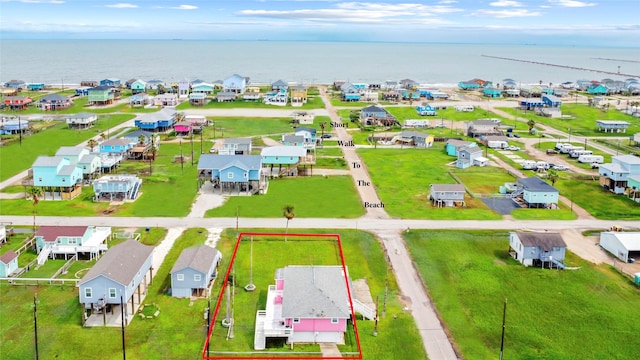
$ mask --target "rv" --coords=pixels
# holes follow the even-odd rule
[[[571,144],[567,143],[556,143],[555,148],[557,150],[561,150],[566,146],[572,146]]]
[[[540,161],[536,162],[536,169],[539,170],[548,170],[550,167],[549,163],[543,161]]]
[[[584,147],[575,146],[571,145],[567,145],[569,146],[565,146],[560,149],[561,153],[565,154],[569,154],[571,151],[578,150],[584,150]]]
[[[589,150],[574,150],[570,152],[569,155],[572,158],[578,158],[582,155],[593,155],[593,152]]]
[[[522,163],[522,168],[526,170],[534,170],[537,168],[536,161],[532,160],[524,160]]]
[[[583,155],[579,155],[578,160],[580,163],[591,163],[591,164],[595,163],[600,164],[604,162],[604,158],[602,155],[598,155],[587,154]]]

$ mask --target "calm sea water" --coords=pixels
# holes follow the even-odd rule
[[[599,80],[605,78],[623,80],[629,76],[618,76],[487,58],[481,54],[515,58],[617,72],[640,76],[640,48],[547,47],[531,45],[486,45],[399,43],[351,43],[311,42],[151,40],[0,40],[0,81],[4,82],[13,79],[51,84],[76,84],[83,80],[98,80],[110,77],[123,79],[138,78],[145,80],[158,79],[168,82],[199,79],[212,82],[236,73],[250,77],[254,83],[268,83],[280,79],[305,83],[330,83],[336,80],[371,83],[408,78],[427,84],[454,84],[459,81],[480,78],[499,83],[507,77],[522,83],[557,83],[582,79]],[[596,58],[618,59],[613,61]]]

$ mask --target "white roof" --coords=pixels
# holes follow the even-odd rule
[[[628,251],[640,251],[640,232],[609,232],[609,234],[613,235]]]
[[[298,146],[275,146],[263,148],[261,152],[261,156],[293,156],[302,157],[306,156],[307,152],[305,148]]]

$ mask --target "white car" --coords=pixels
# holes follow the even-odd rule
[[[569,170],[569,168],[563,165],[556,165],[552,167],[554,168],[553,169],[557,170],[558,171],[565,171]]]
[[[508,145],[507,150],[514,151],[519,151],[520,149],[520,147],[515,146],[511,145],[513,146],[509,146]]]

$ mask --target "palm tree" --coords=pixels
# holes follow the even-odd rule
[[[530,134],[532,133],[536,123],[535,120],[531,119],[527,122],[527,124],[529,128],[529,132]]]
[[[38,204],[42,195],[42,189],[39,187],[32,186],[27,190],[27,194],[31,197],[33,208],[33,230],[35,235],[36,229],[36,213],[37,215],[36,207]]]
[[[553,186],[559,178],[559,175],[557,170],[553,168],[550,168],[548,171],[547,175],[549,180],[551,181],[552,185]]]
[[[98,142],[94,139],[90,139],[91,140],[88,140],[87,144],[90,148],[92,153],[94,150],[94,149],[98,144]]]
[[[294,206],[292,205],[285,205],[283,209],[283,215],[287,220],[286,224],[285,237],[285,242],[288,232],[288,227],[289,221],[293,219],[295,215],[294,212]]]
[[[100,137],[103,141],[106,140],[107,140],[106,134],[104,132],[99,135]]]
[[[138,141],[140,145],[144,145],[146,140],[146,139],[145,135],[142,135],[142,134],[138,137]]]

